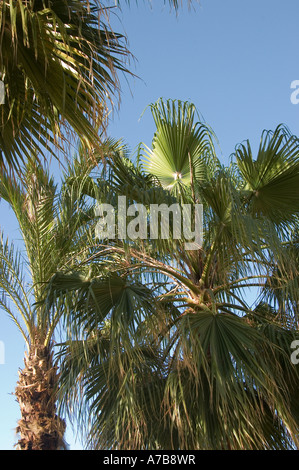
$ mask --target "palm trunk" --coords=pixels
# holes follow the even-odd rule
[[[59,450],[65,447],[63,439],[65,428],[65,422],[56,414],[55,395],[55,390],[58,378],[57,369],[53,364],[53,354],[49,348],[43,345],[34,343],[30,349],[29,354],[25,354],[24,362],[25,366],[23,370],[19,372],[19,380],[16,387],[15,394],[19,402],[21,413],[21,418],[18,423],[17,431],[20,437],[17,446],[17,450]]]

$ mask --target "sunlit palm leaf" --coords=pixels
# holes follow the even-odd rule
[[[253,214],[267,216],[276,223],[292,222],[299,209],[298,199],[299,197],[299,142],[297,137],[293,135],[283,126],[278,126],[274,132],[264,132],[262,136],[257,156],[255,160],[253,158],[251,147],[249,142],[239,146],[236,152],[236,160],[241,174],[244,180],[244,188],[246,200]]]
[[[213,134],[206,124],[200,122],[193,104],[173,101],[169,100],[165,102],[161,100],[150,106],[156,126],[156,132],[152,144],[152,148],[148,149],[144,166],[147,172],[156,176],[160,181],[162,186],[180,194],[182,190],[180,187],[194,186],[206,179],[207,167],[206,162],[214,155]]]

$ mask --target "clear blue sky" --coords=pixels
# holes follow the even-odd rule
[[[120,109],[114,116],[110,126],[110,135],[116,138],[123,138],[133,150],[141,141],[150,146],[154,128],[149,109],[140,121],[139,119],[146,106],[160,97],[192,101],[218,136],[222,161],[227,162],[236,144],[248,138],[257,147],[263,129],[273,129],[280,123],[286,124],[294,134],[299,135],[299,106],[291,103],[291,82],[299,79],[299,30],[298,26],[299,0],[202,0],[195,10],[188,11],[187,6],[177,15],[169,13],[169,7],[163,7],[163,0],[152,0],[152,9],[146,2],[137,8],[133,0],[130,9],[124,6],[119,20],[114,20],[120,29],[128,34],[130,49],[136,58],[131,64],[132,71],[141,78],[122,80],[122,99]],[[0,340],[5,344],[5,364],[0,365],[0,449],[12,449],[15,440],[14,431],[19,415],[18,406],[12,393],[17,379],[17,369],[22,366],[24,347],[21,337],[12,323],[0,311]],[[10,238],[16,240],[19,236],[13,216],[5,204],[0,201],[0,226]],[[69,431],[67,435],[71,449],[80,448]],[[59,176],[55,167],[55,175]]]

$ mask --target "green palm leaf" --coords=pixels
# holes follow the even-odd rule
[[[196,120],[197,118],[195,106],[191,103],[186,103],[169,100],[165,102],[161,99],[150,106],[157,129],[152,144],[152,149],[147,148],[144,164],[146,171],[156,176],[160,181],[163,187],[169,189],[173,192],[178,191],[179,195],[183,188],[200,183],[206,179],[207,166],[206,161],[214,156],[213,133],[205,123]]]
[[[0,42],[1,63],[0,76],[5,85],[5,104],[1,106],[0,167],[17,168],[34,152],[36,158],[39,153],[48,151],[57,156],[56,144],[62,153],[64,141],[71,139],[72,135],[77,135],[88,149],[99,146],[98,128],[103,125],[107,99],[112,101],[118,86],[116,70],[124,70],[122,59],[127,53],[120,35],[111,32],[104,21],[103,8],[100,3],[98,7],[90,7],[89,2],[70,1],[38,2],[31,1],[25,3],[19,0],[15,2],[2,1],[0,21],[2,32]],[[98,17],[100,13],[100,23]]]

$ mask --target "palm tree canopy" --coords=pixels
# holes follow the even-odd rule
[[[72,134],[77,135],[87,148],[91,149],[99,143],[98,130],[103,124],[106,111],[105,107],[108,99],[112,101],[118,88],[117,72],[125,70],[123,59],[128,55],[123,36],[111,31],[108,25],[109,12],[100,3],[91,5],[88,1],[67,0],[41,1],[22,1],[12,2],[5,1],[1,2],[0,21],[1,34],[0,39],[0,78],[5,84],[5,103],[1,106],[0,167],[16,168],[34,153],[49,151],[54,155],[53,145],[59,144],[59,150],[63,150],[63,143]]]
[[[238,147],[235,160],[227,168],[222,165],[214,153],[213,132],[201,121],[197,121],[193,104],[161,99],[151,107],[157,127],[151,150],[143,146],[136,165],[120,154],[111,155],[103,172],[86,179],[83,190],[92,198],[113,203],[118,195],[126,195],[129,201],[141,202],[149,208],[151,203],[197,201],[204,206],[203,247],[192,251],[184,250],[184,239],[156,240],[95,240],[88,258],[67,272],[59,272],[51,279],[50,292],[58,297],[76,293],[76,300],[67,302],[67,326],[72,335],[62,351],[61,403],[72,408],[80,396],[79,416],[88,428],[90,448],[209,449],[280,449],[298,447],[299,410],[296,396],[299,380],[298,370],[290,360],[290,345],[298,336],[298,313],[294,306],[297,298],[298,266],[288,255],[290,246],[297,250],[292,232],[285,228],[298,217],[298,201],[295,184],[287,191],[298,171],[298,139],[280,125],[274,133],[263,134],[257,160],[247,156],[246,147]],[[280,189],[285,185],[290,210],[283,215],[284,201],[276,197],[277,185],[270,184],[265,198],[260,197],[258,205],[254,203],[255,194],[270,182],[277,182]],[[173,170],[182,170],[187,167],[178,189],[174,191]],[[253,287],[257,292],[255,302],[247,297]],[[203,171],[195,172],[199,161]],[[268,202],[271,198],[273,206],[270,212]]]
[[[72,257],[76,251],[77,241],[82,236],[79,250],[83,250],[83,235],[89,232],[80,232],[80,227],[88,227],[89,214],[87,205],[83,207],[78,198],[78,192],[75,188],[71,190],[62,184],[60,191],[47,170],[40,166],[38,162],[31,162],[26,165],[23,178],[19,182],[3,174],[0,184],[0,197],[9,204],[16,217],[19,227],[22,245],[17,248],[1,235],[0,266],[1,279],[0,284],[0,290],[1,296],[0,305],[11,317],[20,329],[27,343],[33,340],[37,330],[46,342],[50,342],[62,310],[49,309],[43,304],[45,286],[56,271],[62,268]],[[83,163],[80,170],[83,176]],[[66,173],[65,178],[71,176]]]
[[[108,102],[113,104],[115,96],[119,91],[118,72],[128,72],[125,62],[129,54],[124,36],[112,30],[109,24],[111,5],[107,2],[96,0],[92,2],[75,0],[17,0],[16,2],[2,1],[0,12],[0,77],[5,87],[5,102],[1,106],[0,167],[19,170],[22,163],[32,156],[49,152],[57,156],[57,146],[62,153],[66,148],[62,145],[76,134],[87,147],[91,149],[99,144],[98,132],[105,122]],[[169,0],[169,5],[177,11],[182,2],[176,0]],[[188,0],[188,6],[193,2]]]

